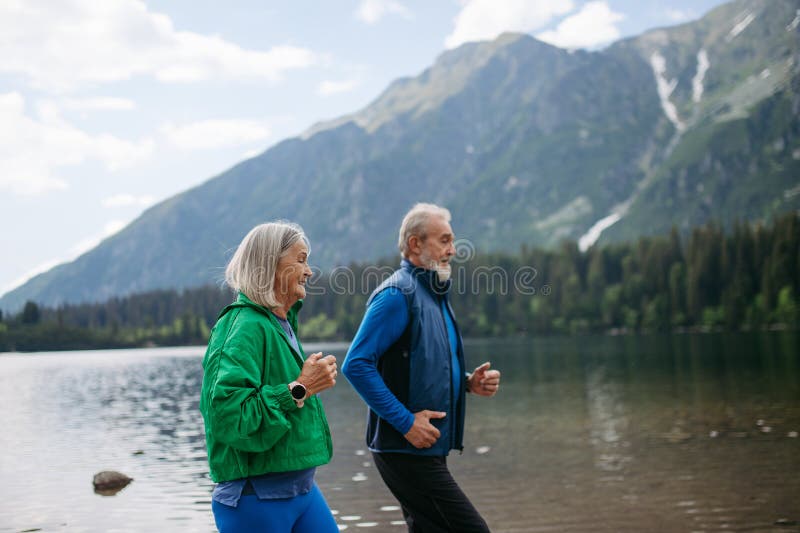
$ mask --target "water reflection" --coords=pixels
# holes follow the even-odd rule
[[[799,520],[800,482],[800,353],[796,334],[747,335],[727,335],[558,339],[515,339],[472,341],[466,349],[470,368],[490,359],[504,376],[500,394],[495,399],[469,398],[464,455],[452,454],[449,463],[457,479],[483,513],[494,531],[657,531],[770,530],[777,521]],[[197,409],[202,348],[0,356],[0,479],[0,532],[28,529],[83,531],[214,531],[201,418]],[[343,380],[337,388],[322,394],[334,436],[334,462],[319,470],[318,480],[342,528],[404,531],[400,510],[378,475],[364,444],[364,404]],[[92,475],[102,470],[119,470],[135,480],[112,498],[93,494]],[[343,357],[346,346],[307,346]]]
[[[6,407],[0,418],[3,426],[15,428],[1,436],[3,450],[13,450],[2,462],[3,484],[0,495],[1,526],[9,531],[38,527],[45,529],[66,528],[72,531],[144,531],[176,520],[184,531],[209,531],[214,529],[203,507],[210,503],[201,418],[197,409],[196,388],[201,376],[197,349],[175,351],[166,358],[163,353],[135,351],[0,357],[0,401]],[[93,475],[102,470],[119,470],[135,480],[114,497],[102,498],[91,491]],[[12,487],[26,487],[22,492]]]
[[[624,440],[623,436],[628,424],[628,420],[625,414],[625,408],[620,398],[619,386],[606,380],[605,368],[601,366],[590,370],[586,380],[587,405],[591,431],[589,441],[595,451],[595,467],[604,472],[620,472],[632,460],[631,456],[624,453],[625,448],[631,444]],[[624,479],[621,475],[610,479],[619,480]]]

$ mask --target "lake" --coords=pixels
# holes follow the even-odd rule
[[[466,357],[471,368],[488,359],[504,373],[500,393],[493,399],[469,397],[464,452],[450,454],[450,469],[495,532],[800,531],[800,335],[774,333],[468,340]],[[201,415],[197,409],[203,347],[0,355],[0,532],[39,529],[43,531],[214,531]],[[318,470],[317,480],[343,530],[406,531],[395,500],[381,482],[363,442],[365,408],[343,378],[334,390],[322,394],[334,437],[334,460]],[[135,480],[113,497],[93,493],[92,475],[105,469],[120,470]],[[323,350],[343,358],[347,345],[306,345],[307,352]]]

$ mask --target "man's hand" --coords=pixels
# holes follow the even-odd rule
[[[500,378],[500,372],[496,370],[489,370],[490,362],[486,362],[476,368],[474,372],[468,377],[467,382],[468,391],[474,394],[489,397],[495,395],[499,388]]]
[[[445,418],[446,413],[426,410],[414,414],[415,419],[411,428],[404,436],[415,448],[431,448],[440,436],[440,431],[430,423],[430,419],[440,419]]]
[[[318,393],[332,387],[336,384],[336,377],[338,373],[335,355],[329,355],[323,357],[320,351],[309,356],[304,363],[301,373],[297,380],[306,387],[308,396]]]

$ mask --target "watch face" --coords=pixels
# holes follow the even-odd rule
[[[306,388],[301,384],[297,384],[292,387],[291,391],[292,397],[297,400],[301,400],[305,397],[306,393]]]

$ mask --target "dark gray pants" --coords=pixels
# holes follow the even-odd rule
[[[454,480],[447,467],[446,457],[440,456],[434,457],[395,453],[373,453],[374,462],[385,483],[400,503],[410,533],[488,533],[489,529],[486,523]]]

